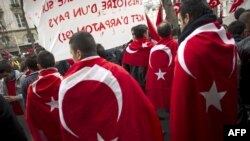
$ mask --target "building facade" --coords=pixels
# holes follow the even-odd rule
[[[32,44],[36,43],[38,39],[37,33],[33,24],[27,19],[28,26],[32,34],[28,34],[27,26],[25,20],[21,5],[20,0],[0,0],[0,54],[3,50],[7,51],[13,55],[20,55],[24,54],[28,50],[32,48]]]

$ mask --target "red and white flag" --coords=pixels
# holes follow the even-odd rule
[[[181,42],[178,49],[172,89],[170,111],[171,111],[170,118],[170,136],[172,141],[222,141],[224,134],[224,125],[232,125],[236,123],[237,117],[237,65],[236,48],[234,39],[230,37],[219,23],[209,23],[198,28],[194,31]]]
[[[55,68],[52,68],[43,70],[39,73],[39,77],[37,81],[33,82],[29,87],[28,89],[26,111],[27,109],[26,118],[27,122],[30,128],[34,141],[60,141],[62,140],[60,130],[59,112],[58,107],[58,97],[59,89],[62,77],[61,76]]]
[[[220,4],[220,0],[210,0],[209,3],[208,3],[211,8],[215,8],[216,7]]]
[[[243,4],[244,0],[234,0],[234,2],[233,2],[229,12],[231,13],[236,11],[237,8],[242,4]]]
[[[147,15],[148,14],[145,14],[148,28],[148,33],[149,31],[150,36],[153,40],[158,41],[160,40],[160,38],[154,26],[151,21]]]
[[[151,49],[154,45],[155,44],[147,39],[147,38],[143,37],[145,38],[137,39],[133,40],[133,42],[129,44],[129,45],[124,51],[122,62],[123,64],[127,64],[135,66],[140,66],[147,67],[148,65],[149,54]]]
[[[177,16],[178,14],[180,9],[181,3],[180,2],[176,2],[173,7],[176,14]]]
[[[146,94],[155,107],[155,108],[160,109],[164,108],[169,109],[170,102],[170,98],[172,83],[174,68],[174,57],[175,59],[178,43],[171,37],[166,37],[159,41],[159,43],[152,48],[150,54],[149,60],[149,64],[146,79]]]
[[[137,83],[124,69],[101,58],[96,56],[86,58],[74,64],[65,76],[60,87],[59,98],[59,107],[60,119],[62,126],[63,141],[141,141],[163,141],[163,138],[159,120],[153,106],[144,94],[140,87]]]
[[[157,26],[161,23],[163,22],[163,8],[162,4],[161,4],[158,10],[156,21],[156,26]]]

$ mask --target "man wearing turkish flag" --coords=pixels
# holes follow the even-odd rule
[[[109,62],[97,56],[96,48],[96,44],[91,34],[86,32],[78,32],[73,35],[70,40],[70,44],[71,52],[76,63],[73,65],[65,75],[60,87],[59,94],[59,107],[60,119],[62,127],[63,141],[163,141],[163,136],[159,121],[153,106],[143,93],[140,87],[137,83],[124,69],[117,65]]]
[[[134,27],[133,28],[132,33],[135,35],[133,35],[135,38],[128,46],[124,51],[122,62],[123,67],[135,78],[140,85],[143,90],[145,91],[146,75],[150,50],[154,45],[148,38],[148,29],[146,25],[143,25],[141,24]]]
[[[31,131],[34,141],[62,141],[60,130],[60,126],[58,106],[58,94],[61,81],[62,77],[54,66],[55,66],[55,60],[53,54],[47,51],[43,51],[38,54],[37,60],[40,71],[38,76],[38,80],[34,81],[29,87],[28,89],[27,102],[27,106],[26,104],[27,110],[26,119]]]
[[[233,38],[228,35],[225,30],[220,24],[216,22],[216,16],[212,14],[212,11],[206,2],[202,0],[190,0],[183,2],[180,11],[180,24],[184,28],[179,40],[179,44],[175,66],[174,76],[172,89],[170,111],[170,136],[172,141],[223,141],[224,131],[224,125],[236,125],[237,117],[237,74],[236,76],[237,67],[236,62],[237,62],[235,42]]]
[[[170,96],[172,84],[173,75],[174,67],[174,59],[176,54],[178,43],[171,36],[172,28],[170,24],[166,22],[162,22],[157,28],[158,34],[160,35],[161,39],[151,50],[149,60],[149,65],[147,73],[146,84],[146,93],[149,98],[154,105],[156,109],[165,109],[169,110],[170,100]]]

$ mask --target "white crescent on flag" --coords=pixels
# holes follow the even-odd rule
[[[169,48],[166,46],[162,44],[158,45],[157,45],[152,48],[150,52],[149,61],[149,65],[152,69],[151,58],[152,53],[154,53],[154,52],[159,50],[163,51],[167,54],[169,58],[169,62],[168,66],[170,66],[172,62],[172,54],[170,48]]]
[[[131,50],[129,46],[126,48],[126,51],[131,54],[135,53],[139,50],[132,51],[134,50]]]
[[[180,65],[185,72],[195,79],[197,78],[191,73],[191,72],[188,68],[185,62],[184,53],[186,45],[189,39],[190,39],[196,35],[201,33],[204,32],[217,32],[222,41],[226,44],[231,44],[235,45],[235,42],[233,38],[229,39],[228,38],[226,35],[226,32],[222,25],[218,30],[214,23],[210,23],[205,25],[204,25],[198,28],[194,31],[183,41],[181,43],[179,46],[178,51],[178,57],[177,55]],[[229,77],[231,76],[235,68],[236,58],[234,53],[234,56],[232,62],[232,71]]]
[[[93,67],[85,67],[80,70],[76,72],[72,75],[63,80],[60,87],[59,94],[59,110],[60,120],[62,125],[64,129],[74,136],[79,138],[79,136],[74,133],[67,125],[64,118],[62,107],[63,102],[66,92],[77,84],[84,81],[92,80],[100,82],[106,84],[113,92],[116,98],[118,106],[118,112],[117,121],[119,121],[120,115],[121,115],[123,102],[122,91],[117,79],[116,78],[110,71],[98,65],[94,65]]]

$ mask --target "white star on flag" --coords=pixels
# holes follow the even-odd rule
[[[142,46],[143,48],[148,47],[148,43],[146,42],[142,44]]]
[[[59,107],[58,101],[54,100],[53,96],[52,98],[51,96],[51,102],[45,103],[51,107],[50,111],[51,113],[54,109]]]
[[[215,82],[216,81],[214,81],[209,91],[207,92],[203,92],[199,93],[203,96],[204,96],[204,97],[206,101],[206,112],[208,112],[208,110],[209,106],[213,106],[212,105],[220,111],[222,111],[220,100],[225,96],[226,92],[227,91],[219,92],[218,92]]]
[[[160,72],[155,73],[157,76],[157,80],[163,79],[164,80],[165,80],[164,76],[166,73],[167,72],[162,72],[160,68],[159,71]]]

